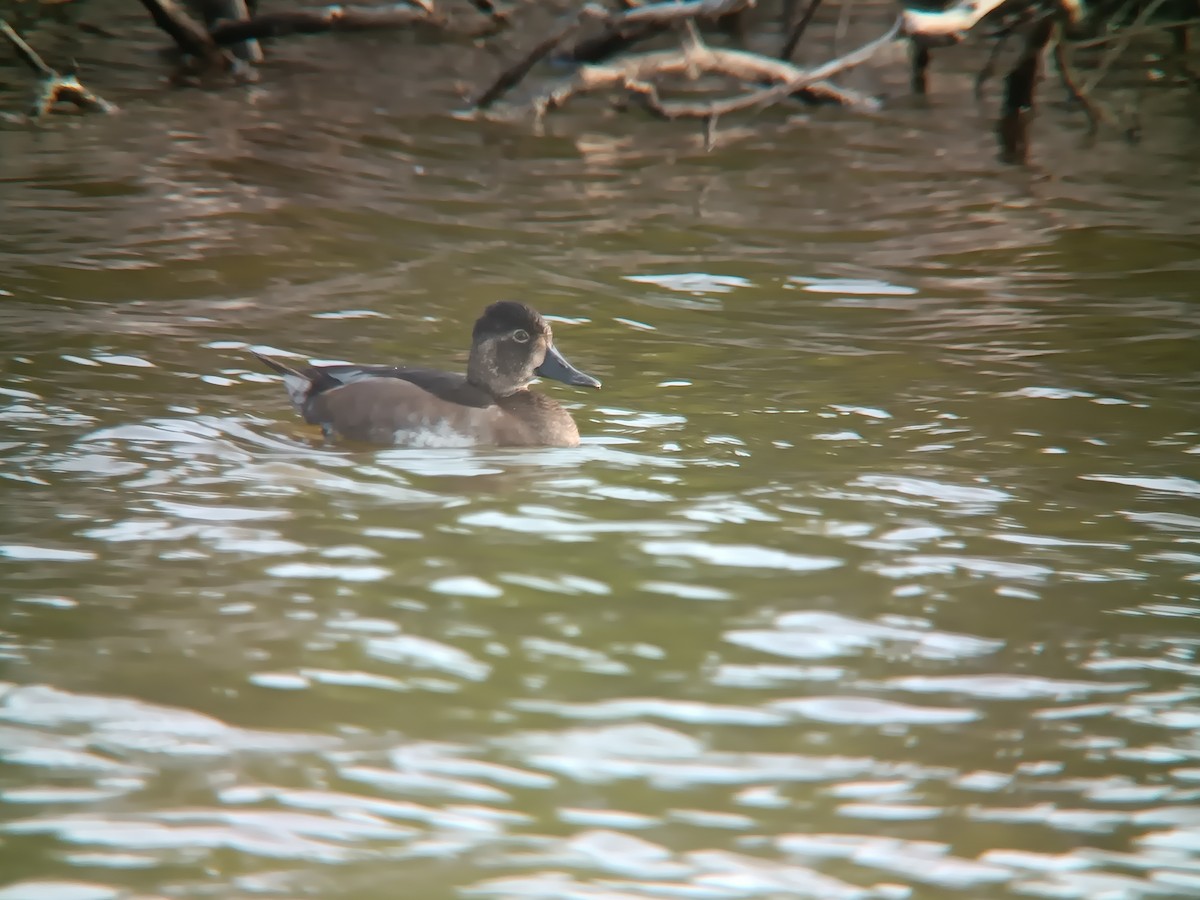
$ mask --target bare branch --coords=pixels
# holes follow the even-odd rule
[[[1009,30],[1004,30],[990,51],[986,60],[975,80],[974,87],[974,93],[977,98],[982,98],[984,86],[994,73],[997,60],[1006,43],[1013,32]]]
[[[738,57],[771,63],[770,69],[763,72],[769,76],[773,72],[781,83],[713,106],[711,115],[723,115],[745,109],[769,105],[803,89],[815,89],[847,105],[877,108],[878,104],[875,100],[865,100],[858,94],[855,100],[840,99],[855,96],[850,92],[825,84],[826,79],[868,61],[875,53],[895,39],[899,33],[901,21],[897,20],[885,34],[854,51],[807,71],[789,64],[735,51],[710,51],[726,58],[736,53]],[[746,78],[742,80],[768,80],[760,76],[756,79]],[[726,74],[736,74],[726,69]]]
[[[1062,85],[1070,97],[1082,107],[1088,119],[1089,125],[1089,133],[1095,133],[1100,123],[1108,119],[1102,108],[1093,103],[1082,87],[1078,85],[1066,55],[1064,44],[1060,37],[1055,43],[1053,56]]]
[[[928,43],[909,39],[910,63],[910,87],[914,94],[923,95],[927,94],[928,78],[928,68],[931,61],[931,52]]]
[[[0,31],[14,47],[19,55],[40,79],[29,114],[35,120],[47,115],[58,101],[71,102],[81,109],[106,113],[116,111],[116,106],[104,100],[83,86],[74,73],[62,75],[45,63],[37,52],[4,20],[0,20]]]
[[[75,75],[60,75],[55,73],[53,77],[45,79],[39,87],[30,111],[31,118],[40,118],[49,113],[54,105],[59,102],[70,102],[82,110],[105,113],[115,112],[117,107],[92,92],[81,84]]]
[[[39,54],[5,21],[0,18],[0,30],[12,45],[20,57],[35,73],[45,78],[53,78],[58,74],[42,60]]]
[[[1088,49],[1120,41],[1127,41],[1132,38],[1145,34],[1166,30],[1184,29],[1195,26],[1200,24],[1200,18],[1146,24],[1140,27],[1130,26],[1111,34],[1085,40],[1072,42],[1072,49]]]
[[[142,4],[150,13],[156,25],[170,36],[182,52],[211,64],[223,62],[228,66],[232,66],[232,60],[215,43],[205,28],[172,0],[141,0]]]
[[[1175,26],[1170,29],[1173,46],[1173,58],[1177,69],[1180,75],[1194,86],[1200,86],[1200,74],[1190,67],[1187,59],[1191,46],[1189,32],[1186,26]]]
[[[904,34],[940,43],[953,43],[961,40],[965,33],[990,13],[1003,4],[1006,0],[960,0],[960,2],[939,12],[930,12],[908,9],[902,13],[903,29]]]
[[[672,0],[639,6],[613,17],[612,22],[616,26],[637,24],[651,22],[658,24],[701,18],[719,18],[738,11],[751,4],[753,0]]]
[[[486,109],[523,79],[533,67],[567,37],[579,29],[585,18],[595,16],[607,16],[604,11],[589,4],[579,12],[562,16],[548,35],[541,41],[520,60],[503,71],[489,87],[481,93],[474,105],[475,110]]]
[[[210,31],[222,21],[232,22],[251,18],[251,14],[246,0],[204,0],[201,4],[206,26]],[[248,39],[233,46],[232,51],[239,59],[252,63],[262,63],[264,56],[261,46],[256,40]]]
[[[785,61],[790,60],[799,42],[822,3],[822,0],[811,0],[803,14],[791,29],[781,49],[779,58]]]
[[[539,114],[558,108],[575,95],[602,90],[621,89],[630,92],[641,105],[662,118],[712,118],[743,110],[768,106],[801,91],[850,106],[878,108],[875,99],[827,84],[826,79],[847,69],[861,64],[898,35],[899,20],[883,36],[844,56],[809,70],[802,69],[786,62],[743,51],[714,49],[702,44],[689,47],[687,51],[663,51],[644,54],[604,65],[584,66],[571,78],[554,87],[534,103]],[[708,102],[663,101],[651,81],[657,75],[690,75],[696,72],[716,72],[750,83],[774,82],[771,86],[730,98]]]
[[[597,63],[609,58],[637,43],[664,33],[669,26],[652,23],[645,23],[637,27],[615,28],[609,27],[599,35],[582,39],[566,55],[573,61],[579,63]]]
[[[4,19],[0,19],[0,31],[16,49],[17,53],[40,79],[29,112],[31,118],[40,119],[54,108],[54,104],[63,101],[76,104],[79,108],[98,113],[115,113],[115,106],[84,87],[74,74],[60,74],[49,67],[37,52]]]
[[[1040,76],[1042,58],[1045,48],[1061,27],[1055,15],[1045,15],[1029,27],[1021,57],[1005,79],[1005,95],[1002,113],[996,128],[1001,147],[1001,159],[1009,163],[1026,163],[1028,154],[1028,131],[1033,114],[1036,86]]]
[[[370,30],[407,27],[417,23],[439,21],[421,7],[407,4],[397,4],[383,7],[350,7],[334,6],[267,13],[240,20],[223,22],[214,26],[209,33],[213,41],[220,46],[235,44],[254,38],[280,37],[292,34],[309,34],[338,31]]]
[[[1166,0],[1152,0],[1142,10],[1131,26],[1123,32],[1124,37],[1113,46],[1105,55],[1099,66],[1088,80],[1083,89],[1085,93],[1092,93],[1106,74],[1110,67],[1124,51],[1127,47],[1134,31],[1144,25]]]

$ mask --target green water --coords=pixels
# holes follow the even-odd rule
[[[583,103],[548,124],[548,132],[413,113],[415,86],[395,90],[381,41],[362,39],[307,68],[294,59],[245,92],[147,91],[122,115],[0,131],[0,492],[0,869],[7,898],[268,897],[690,898],[1193,897],[1200,891],[1200,608],[1199,179],[1185,102],[1166,91],[1142,146],[1107,140],[1082,153],[1077,118],[1047,106],[1038,124],[1035,169],[1002,169],[965,77],[943,83],[939,111],[901,103],[870,120],[827,110],[728,125],[728,141],[706,154],[696,133]],[[278,348],[312,358],[463,366],[470,324],[487,302],[516,297],[552,316],[562,352],[605,383],[599,394],[541,385],[573,410],[585,440],[577,451],[352,450],[322,445],[244,348]]]

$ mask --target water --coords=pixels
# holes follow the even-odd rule
[[[159,91],[155,55],[99,75],[101,94],[126,89],[123,114],[0,132],[2,203],[0,632],[1,898],[252,897],[525,898],[1160,898],[1200,893],[1199,428],[1195,125],[1173,91],[1151,94],[1146,143],[1082,146],[1078,117],[1047,105],[1038,124],[1034,169],[999,168],[985,116],[970,105],[968,72],[945,71],[928,108],[901,100],[871,119],[826,110],[732,122],[711,154],[696,133],[582,102],[548,122],[548,131],[446,118],[457,59],[426,43],[401,67],[381,36],[279,44],[284,59],[247,91]],[[317,359],[464,363],[469,324],[488,301],[518,296],[552,316],[563,353],[606,385],[600,393],[541,386],[574,409],[585,442],[577,451],[365,451],[323,446],[244,348],[270,347]],[[418,62],[445,76],[430,94],[402,74]]]

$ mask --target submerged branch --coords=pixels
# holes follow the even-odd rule
[[[1026,163],[1028,154],[1028,133],[1034,110],[1036,87],[1041,74],[1042,59],[1046,47],[1060,29],[1059,23],[1054,15],[1046,15],[1031,25],[1027,33],[1021,56],[1005,79],[1005,94],[1002,112],[996,128],[1001,147],[1001,160],[1010,163]]]
[[[202,5],[206,26],[211,32],[221,21],[232,22],[252,18],[247,0],[203,0]],[[233,46],[232,51],[238,58],[246,62],[259,63],[263,61],[264,55],[260,44],[251,37]]]
[[[12,45],[24,62],[38,75],[48,78],[54,77],[58,74],[41,59],[40,55],[4,20],[0,20],[0,30]]]
[[[1140,26],[1132,25],[1110,34],[1079,41],[1074,41],[1071,45],[1073,49],[1088,49],[1120,41],[1127,41],[1132,38],[1165,30],[1169,31],[1182,30],[1186,33],[1187,28],[1200,25],[1200,18],[1167,21],[1156,23],[1144,24]]]
[[[1108,50],[1097,69],[1086,82],[1083,89],[1085,93],[1090,93],[1097,87],[1112,65],[1125,50],[1133,36],[1142,28],[1151,17],[1163,4],[1166,0],[1152,0],[1142,10],[1132,25],[1127,29],[1121,30],[1120,37],[1114,46]]]
[[[1095,133],[1101,122],[1106,119],[1103,109],[1095,104],[1077,81],[1066,54],[1066,49],[1060,35],[1054,46],[1053,56],[1060,80],[1069,97],[1082,107],[1088,119],[1089,127],[1089,133]]]
[[[595,3],[585,3],[578,11],[562,15],[550,33],[521,58],[503,71],[473,104],[476,110],[484,110],[523,80],[536,64],[553,52],[556,47],[579,30],[587,19],[602,21],[606,28],[600,35],[581,42],[568,54],[573,61],[594,65],[637,42],[660,34],[676,23],[684,22],[689,25],[697,19],[723,19],[753,5],[754,0],[664,0],[642,5],[632,5],[620,12],[612,13]]]
[[[406,4],[396,4],[388,6],[372,8],[333,6],[266,13],[235,21],[225,21],[215,25],[209,32],[211,39],[219,46],[235,44],[254,38],[280,37],[292,34],[312,34],[334,31],[370,30],[407,27],[419,23],[440,22],[423,7]]]
[[[899,33],[899,20],[884,35],[850,53],[812,69],[803,69],[786,62],[743,51],[714,49],[693,38],[683,51],[659,51],[616,61],[605,65],[585,66],[574,76],[542,95],[534,104],[540,113],[559,108],[575,95],[602,90],[624,89],[654,114],[666,119],[689,118],[709,119],[748,109],[765,107],[802,91],[849,106],[876,108],[878,103],[872,98],[825,83],[826,79],[868,60]],[[772,82],[771,86],[729,98],[706,102],[663,101],[651,79],[665,75],[693,75],[705,72],[726,75],[748,83]]]
[[[212,65],[223,63],[228,67],[232,67],[232,59],[216,45],[206,28],[172,0],[140,0],[157,26],[175,42],[180,51]]]
[[[928,87],[928,70],[931,60],[931,51],[927,43],[914,40],[909,40],[910,62],[910,87],[914,94],[926,95]]]
[[[482,92],[473,105],[476,110],[485,110],[520,82],[533,68],[540,61],[553,51],[556,46],[581,27],[585,18],[595,15],[605,16],[605,12],[589,3],[577,13],[562,16],[548,35],[537,44],[523,57],[500,73],[490,86]]]
[[[49,113],[55,104],[62,102],[70,102],[83,111],[106,113],[116,112],[117,107],[85,87],[74,74],[56,75],[53,79],[48,79],[39,87],[29,114],[34,118],[40,118]]]
[[[1012,30],[1004,30],[993,45],[984,63],[975,79],[974,90],[976,98],[982,98],[986,82],[993,76],[998,58],[1009,38],[1013,34]]]
[[[50,112],[57,102],[70,102],[82,110],[107,113],[116,111],[117,107],[85,87],[74,73],[61,74],[44,62],[38,53],[4,20],[0,20],[0,31],[15,49],[22,59],[40,79],[29,114],[33,119],[40,119]]]
[[[780,51],[779,58],[785,61],[790,61],[795,49],[821,5],[822,0],[811,0],[802,15],[791,28]]]
[[[635,44],[662,34],[668,30],[668,26],[654,23],[644,23],[638,27],[608,28],[601,34],[583,39],[571,49],[567,55],[570,60],[577,63],[598,63],[613,56]]]

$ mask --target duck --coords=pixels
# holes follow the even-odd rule
[[[578,447],[581,437],[572,415],[553,398],[529,389],[530,383],[540,376],[570,385],[599,389],[602,382],[572,366],[556,347],[549,322],[531,306],[506,299],[489,305],[474,324],[466,375],[409,366],[334,364],[297,369],[269,356],[250,350],[260,362],[281,376],[292,405],[305,421],[321,428],[326,438],[404,447]]]

